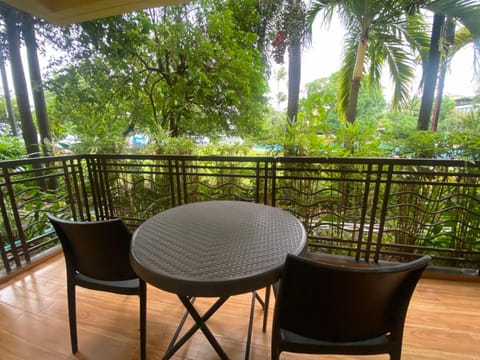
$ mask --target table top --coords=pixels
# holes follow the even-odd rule
[[[143,280],[161,289],[182,295],[205,297],[217,297],[234,295],[249,292],[266,286],[276,281],[282,271],[287,253],[298,255],[306,249],[306,232],[300,221],[287,211],[281,209],[259,204],[237,201],[208,201],[192,203],[169,209],[152,217],[141,225],[133,234],[130,257],[133,268]]]

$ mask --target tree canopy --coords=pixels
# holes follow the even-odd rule
[[[54,95],[56,112],[54,116],[57,121],[67,118],[85,130],[93,127],[97,136],[101,133],[126,134],[133,131],[138,127],[147,129],[152,135],[168,133],[173,137],[184,135],[195,136],[240,134],[244,136],[261,132],[262,118],[265,111],[267,86],[261,54],[257,47],[257,35],[253,32],[257,19],[238,18],[240,5],[235,2],[204,1],[197,3],[159,8],[72,26],[66,34],[71,54],[70,64],[49,83],[49,90]],[[114,129],[106,125],[113,120],[116,124]],[[253,2],[246,2],[244,6],[253,6]],[[256,12],[246,11],[252,17]],[[76,45],[73,52],[70,44]]]

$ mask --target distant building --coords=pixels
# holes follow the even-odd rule
[[[455,101],[455,110],[462,113],[466,113],[470,112],[479,107],[479,104],[475,103],[475,101],[474,97],[460,96],[454,97],[456,96],[452,97]]]

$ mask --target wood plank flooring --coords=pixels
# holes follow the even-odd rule
[[[138,297],[103,293],[78,288],[77,294],[79,345],[79,353],[75,356],[71,354],[66,300],[65,272],[63,256],[59,255],[45,263],[0,285],[0,360],[34,359],[80,359],[123,360],[139,358]],[[439,280],[422,278],[414,294],[407,318],[404,339],[403,360],[480,360],[480,283]],[[147,309],[147,359],[161,359],[183,313],[183,308],[175,295],[164,292],[149,286]],[[208,321],[208,325],[231,359],[243,359],[249,312],[250,294],[233,297]],[[172,359],[211,360],[219,358],[201,333],[197,333]],[[262,321],[261,308],[257,304],[250,359],[270,359],[270,324],[266,334],[261,331]],[[283,353],[281,359],[330,359],[337,360],[370,359],[374,360],[387,359],[387,355],[373,356],[324,356],[298,355]],[[201,310],[207,309],[214,299],[197,299],[196,306]],[[271,303],[269,321],[273,307]]]

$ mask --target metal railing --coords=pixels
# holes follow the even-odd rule
[[[463,269],[474,274],[480,267],[480,163],[446,160],[331,158],[304,158],[185,156],[85,155],[0,162],[2,173],[0,180],[0,204],[2,212],[0,234],[0,273],[4,275],[22,267],[39,254],[57,244],[57,239],[45,217],[46,211],[78,220],[104,219],[120,215],[132,229],[151,216],[170,207],[192,202],[219,199],[231,199],[262,203],[283,208],[291,212],[301,220],[306,227],[309,239],[309,250],[352,257],[357,261],[376,263],[383,260],[405,261],[430,253],[434,258],[433,264],[449,269]]]

